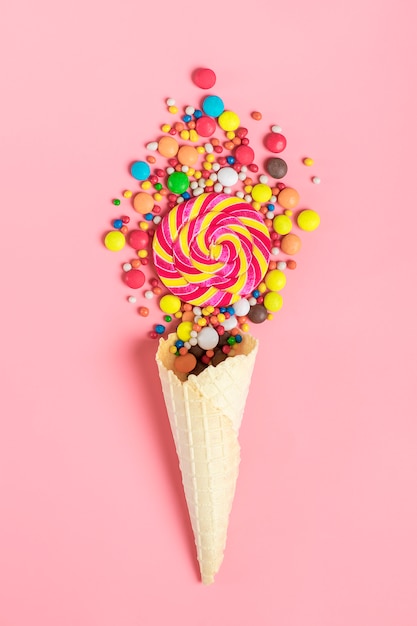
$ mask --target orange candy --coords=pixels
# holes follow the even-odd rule
[[[241,138],[240,138],[236,136],[232,139],[232,143],[236,146],[242,145],[241,144]]]
[[[256,111],[255,111],[253,112],[252,112],[251,116],[254,120],[259,121],[262,119],[262,114],[260,112]]]
[[[147,307],[143,307],[143,306],[139,308],[139,314],[144,317],[147,317],[149,314],[149,309]]]
[[[181,355],[175,358],[174,364],[174,368],[177,372],[182,373],[188,373],[192,371],[197,364],[197,360],[195,356],[190,353],[186,353],[188,354]]]
[[[135,210],[139,213],[144,214],[151,212],[154,206],[154,200],[151,195],[145,192],[140,192],[136,194],[133,200],[133,206]]]
[[[147,162],[151,164],[155,164],[156,162],[156,158],[154,156],[148,155],[146,158]]]
[[[140,267],[141,263],[142,262],[138,259],[134,259],[130,262],[132,266],[132,268],[136,269]]]
[[[197,162],[199,155],[196,149],[192,146],[187,146],[185,145],[180,147],[179,152],[178,150],[177,158],[180,164],[185,165],[191,167]]]
[[[268,267],[269,270],[273,270],[277,268],[277,262],[275,261],[270,261]]]
[[[281,238],[281,249],[284,254],[293,255],[299,251],[301,247],[301,241],[300,236],[290,233]]]
[[[222,145],[228,150],[233,150],[235,146],[235,144],[231,141],[227,141]]]
[[[175,157],[178,151],[179,147],[178,142],[171,136],[164,136],[159,140],[158,145],[158,151],[163,157],[170,158]]]
[[[294,189],[290,187],[285,187],[279,194],[277,199],[279,204],[286,209],[291,209],[295,208],[298,204],[300,199],[298,192]]]
[[[177,132],[182,132],[180,131],[184,130],[185,126],[183,122],[176,122],[174,125],[174,127]]]
[[[193,312],[191,311],[185,311],[182,316],[182,322],[193,322],[195,316]]]
[[[291,270],[292,270],[296,269],[297,265],[296,261],[292,260],[288,260],[287,263],[287,268]]]

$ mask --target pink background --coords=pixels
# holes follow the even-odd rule
[[[0,626],[141,626],[226,624],[244,626],[415,626],[417,622],[417,463],[415,235],[417,224],[414,182],[416,165],[415,8],[411,1],[287,2],[224,2],[217,4],[79,0],[68,3],[23,0],[3,7],[1,34],[1,273],[2,297],[0,477]],[[157,137],[160,124],[169,120],[163,99],[172,95],[182,105],[197,104],[201,93],[188,79],[194,66],[212,66],[219,76],[215,92],[250,125],[254,146],[271,123],[281,124],[288,139],[289,179],[300,189],[303,205],[320,211],[323,227],[305,237],[297,271],[289,274],[284,307],[273,323],[255,328],[261,347],[241,434],[243,460],[230,526],[226,557],[214,587],[204,588],[199,581],[176,457],[160,393],[153,356],[156,343],[145,338],[149,326],[126,301],[127,292],[120,280],[121,257],[105,251],[100,238],[117,213],[109,200],[131,185],[128,162],[145,155],[143,144]],[[315,158],[314,172],[299,163],[304,155]],[[248,115],[254,108],[263,111],[263,122],[254,122]],[[323,178],[320,187],[308,181],[313,173]]]

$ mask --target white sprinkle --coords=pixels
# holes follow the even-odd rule
[[[207,143],[203,145],[206,153],[212,153],[214,149],[213,145],[211,143]]]
[[[127,272],[131,270],[132,269],[132,265],[129,263],[124,263],[122,267],[123,271]]]
[[[212,172],[209,177],[210,179],[211,180],[215,182],[218,180],[218,176],[216,172]]]
[[[193,330],[192,330],[190,334],[191,338],[193,338],[197,337],[197,333],[198,335],[197,331]]]
[[[190,184],[190,188],[192,189],[196,189],[198,186],[198,185],[197,181],[192,181]]]
[[[250,194],[246,194],[244,197],[245,201],[249,203],[253,202],[251,201],[253,200],[251,195]]]
[[[244,192],[240,191],[237,191],[235,195],[239,198],[242,199],[244,198]]]
[[[129,296],[128,298],[128,302],[132,304],[136,303],[136,301],[137,301],[135,296]]]
[[[226,194],[231,194],[232,192],[232,191],[231,187],[227,186],[226,185],[223,189],[223,192]]]
[[[214,163],[212,167],[212,169],[214,172],[218,172],[219,171],[221,167],[219,163]]]
[[[152,151],[153,151],[157,150],[158,146],[158,142],[154,141],[147,143],[146,146],[147,150]]]
[[[312,178],[312,182],[315,184],[320,184],[321,180],[319,177],[315,176]]]
[[[265,216],[268,219],[273,219],[274,217],[274,212],[272,211],[268,211]]]
[[[185,111],[186,115],[190,115],[190,116],[194,114],[195,110],[196,109],[192,106],[187,106],[185,109]]]
[[[223,187],[220,183],[216,183],[213,187],[214,192],[219,193],[223,191]]]
[[[191,337],[188,343],[191,345],[189,346],[196,346],[198,342],[196,337]]]
[[[263,184],[268,184],[268,177],[265,175],[261,175],[259,178],[259,182]]]
[[[199,187],[204,189],[206,185],[206,180],[204,178],[200,178],[202,179],[199,179],[198,184]]]
[[[242,181],[246,179],[246,175],[245,173],[241,171],[238,175],[238,179]]]
[[[246,173],[248,170],[247,166],[245,165],[244,164],[241,168],[241,172]]]
[[[162,218],[160,215],[156,215],[155,217],[154,215],[152,222],[153,220],[153,223],[157,225],[161,222]]]
[[[180,204],[184,202],[184,198],[182,196],[178,196],[177,201],[176,199],[177,204]]]
[[[273,195],[272,195],[269,201],[271,203],[275,203],[277,200],[277,196]]]
[[[184,342],[184,346],[188,351],[191,347],[191,343],[189,341],[185,341],[187,342]]]
[[[168,175],[173,174],[171,173],[175,172],[175,169],[173,167],[169,167],[165,169],[167,170],[166,171]]]
[[[277,263],[277,269],[281,270],[281,271],[286,269],[287,267],[287,263],[285,261],[281,261]]]
[[[199,187],[193,190],[193,196],[198,196],[204,193],[204,189],[200,187]]]
[[[280,133],[282,132],[282,128],[278,125],[274,125],[271,127],[271,131],[274,133]]]
[[[189,166],[185,165],[182,165],[181,170],[182,172],[187,173],[189,169]]]
[[[150,300],[151,299],[154,297],[154,293],[150,290],[148,290],[144,292],[144,296],[145,298]]]
[[[202,311],[201,307],[195,306],[194,305],[193,310],[194,315],[200,315],[201,317]]]
[[[252,307],[253,306],[257,304],[257,302],[256,298],[252,296],[253,297],[248,298],[249,303]]]
[[[171,98],[168,98],[166,101],[167,106],[175,106],[176,102],[175,99]]]
[[[272,247],[271,250],[272,255],[278,255],[280,250],[278,247]]]
[[[194,318],[194,323],[198,323],[199,320],[203,318],[202,317],[201,315],[195,315]]]

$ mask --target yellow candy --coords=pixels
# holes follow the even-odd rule
[[[174,314],[175,318],[180,319],[182,318],[182,313],[183,312],[179,311],[178,312]]]
[[[148,255],[148,251],[144,249],[137,251],[137,256],[140,258],[146,258]]]
[[[223,323],[224,322],[226,318],[224,314],[223,313],[219,313],[217,316],[217,318],[219,323]]]
[[[293,215],[293,211],[289,209],[288,209],[284,211],[284,214],[289,217],[291,217]]]
[[[206,182],[206,187],[210,187],[214,185],[214,181],[210,179],[207,179]]]
[[[235,138],[236,135],[235,134],[233,131],[229,131],[225,133],[227,134],[226,135],[227,139],[231,140]]]
[[[207,320],[204,318],[202,318],[198,320],[197,324],[202,327],[206,326],[207,324]]]
[[[275,232],[281,235],[288,234],[292,229],[292,222],[290,218],[285,215],[277,215],[273,220],[273,228]]]
[[[206,307],[207,310],[209,314],[210,314],[214,312],[214,306],[210,305]]]
[[[115,230],[107,233],[104,240],[104,244],[107,249],[113,251],[118,251],[122,249],[125,245],[125,237],[123,233],[117,230]]]
[[[146,180],[141,183],[141,188],[145,190],[149,189],[151,188],[151,184],[150,181]]]
[[[201,171],[196,171],[194,175],[194,177],[197,181],[198,180],[202,177],[202,175]]]
[[[163,124],[161,128],[162,132],[167,133],[171,130],[171,126],[168,124]]]
[[[246,185],[244,188],[245,193],[250,194],[253,188],[251,185]]]
[[[159,303],[160,308],[164,313],[171,314],[176,314],[180,310],[181,306],[181,301],[179,297],[172,294],[167,294],[162,297]]]
[[[312,166],[314,163],[313,159],[309,158],[307,158],[303,159],[303,161],[304,165],[308,166]]]
[[[265,295],[263,304],[268,311],[275,312],[281,309],[283,304],[283,299],[281,294],[274,292],[270,292]],[[271,319],[268,315],[268,319]]]
[[[258,287],[257,290],[262,294],[263,292],[264,294],[267,289],[265,282],[261,282]]]
[[[307,209],[300,212],[297,218],[298,225],[302,230],[307,231],[313,231],[319,226],[320,222],[320,216],[315,211]]]
[[[204,163],[203,161],[203,167],[204,169],[210,171],[208,170],[212,170],[212,164],[209,162],[205,161]]]
[[[204,154],[205,152],[205,148],[202,146],[198,146],[196,149],[199,154]]]
[[[286,278],[285,274],[280,270],[276,269],[268,272],[265,277],[264,281],[268,289],[272,291],[279,291],[285,287],[286,283]]]
[[[224,111],[218,118],[218,123],[221,128],[226,131],[233,131],[237,129],[240,125],[240,120],[237,114],[231,111]]]
[[[123,192],[123,196],[126,198],[130,198],[132,195],[132,191],[128,190],[127,190]]]
[[[267,185],[262,183],[259,183],[254,186],[251,193],[253,200],[263,203],[264,202],[268,202],[272,196],[272,192],[271,188]]]
[[[269,312],[266,319],[269,321],[272,321],[274,318],[274,316],[270,313]]]
[[[244,332],[248,332],[250,327],[249,328],[249,324],[245,323],[241,325],[241,330]]]
[[[179,339],[183,341],[188,341],[191,337],[191,333],[193,328],[193,324],[190,322],[181,322],[178,326],[176,332]]]
[[[196,142],[199,140],[199,136],[197,132],[193,129],[191,129],[189,134],[189,138],[191,142]]]
[[[169,352],[172,354],[176,354],[177,350],[176,346],[174,346],[176,345],[172,346],[169,348]]]
[[[163,197],[158,191],[157,193],[155,193],[153,197],[154,197],[155,201],[161,201]]]
[[[178,113],[178,108],[175,106],[169,106],[168,109],[169,113],[174,114]]]
[[[140,229],[145,231],[149,229],[149,223],[146,221],[140,221],[139,223],[139,227]]]
[[[213,163],[215,160],[215,156],[212,152],[211,155],[209,152],[205,158],[206,161],[210,163]]]
[[[188,130],[182,130],[180,133],[180,137],[184,140],[189,140],[190,134]]]
[[[261,204],[258,202],[254,202],[256,201],[252,202],[252,205],[255,210],[259,211],[261,207]]]
[[[187,174],[189,177],[194,175],[195,173],[195,169],[190,167],[189,168],[187,172]]]

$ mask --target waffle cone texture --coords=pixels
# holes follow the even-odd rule
[[[259,343],[251,335],[245,334],[242,343],[236,346],[236,356],[228,358],[216,367],[210,366],[198,375],[184,376],[173,371],[175,356],[169,352],[177,337],[172,333],[168,338],[160,340],[156,359],[167,411],[179,461],[187,504],[195,540],[202,581],[205,584],[211,584],[222,563],[226,542],[229,519],[236,487],[240,460],[240,450],[238,436]]]

